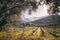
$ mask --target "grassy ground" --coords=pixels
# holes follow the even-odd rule
[[[36,27],[30,26],[32,27],[28,26],[27,26],[23,28],[18,27],[14,27],[10,26],[12,27],[5,27],[5,29],[1,32],[0,33],[0,40],[60,40],[60,28],[53,28],[41,27]]]

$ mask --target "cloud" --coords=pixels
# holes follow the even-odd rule
[[[40,19],[45,17],[49,15],[47,11],[47,7],[44,3],[44,5],[39,5],[36,11],[32,11],[30,16],[29,13],[29,9],[27,9],[24,11],[22,11],[22,15],[23,21],[32,21]]]

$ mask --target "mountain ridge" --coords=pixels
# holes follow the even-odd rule
[[[55,24],[53,21],[55,20],[51,18],[53,17],[49,16],[46,16],[48,17],[44,17],[44,18],[33,21],[27,23],[31,23],[35,25],[42,26],[60,26],[60,21],[58,20],[60,20],[60,16],[57,16],[56,18],[59,23],[59,24]]]

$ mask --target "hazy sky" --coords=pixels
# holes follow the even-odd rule
[[[36,11],[32,11],[31,13],[33,14],[29,15],[29,11],[28,10],[30,9],[26,9],[25,11],[22,11],[23,16],[22,14],[23,21],[28,21],[26,22],[30,21],[34,21],[45,17],[49,15],[47,11],[48,7],[44,4],[45,5],[39,5]]]

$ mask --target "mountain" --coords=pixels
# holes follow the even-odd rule
[[[56,19],[58,24],[55,24],[54,22],[54,18],[53,20],[51,16],[48,16],[34,21],[31,21],[32,24],[40,26],[59,26],[60,25],[60,21],[58,20],[60,20],[60,16],[57,16]]]

